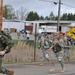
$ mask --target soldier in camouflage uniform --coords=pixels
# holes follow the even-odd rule
[[[45,58],[48,62],[49,60],[48,56],[47,51],[49,47],[49,43],[46,41],[44,37],[41,37],[40,39],[40,43],[38,48],[39,48],[41,52],[40,51],[41,55],[40,53],[41,57],[40,55],[41,63],[40,65],[43,65],[43,62]]]
[[[13,45],[12,38],[3,31],[0,31],[0,73],[4,74],[13,75],[14,73],[14,71],[13,70],[9,70],[5,68],[2,67],[2,60],[5,54],[9,53]]]
[[[69,52],[71,44],[66,37],[65,39],[64,37],[64,46],[65,44],[64,49],[64,56],[65,62],[68,58],[68,61],[70,61],[70,53]]]
[[[60,40],[60,36],[59,33],[55,33],[55,38],[53,44],[55,44],[52,50],[60,64],[62,69],[61,72],[64,72],[64,68],[63,57],[63,53],[62,48],[64,47],[63,42],[63,40]],[[55,70],[55,62],[54,64],[55,59],[53,58],[51,58],[52,69],[51,67],[50,72],[54,72]]]

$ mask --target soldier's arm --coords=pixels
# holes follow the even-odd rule
[[[64,48],[63,40],[62,42],[60,39],[58,43],[60,47]]]
[[[8,46],[4,49],[5,53],[9,53],[10,52],[12,47],[13,47],[14,43],[12,42],[10,42],[6,45]]]

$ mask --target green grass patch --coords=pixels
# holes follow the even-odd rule
[[[75,60],[75,58],[71,58],[70,60]]]
[[[17,45],[19,41],[20,40],[13,40],[14,44],[16,44]]]
[[[39,42],[36,42],[36,48],[38,48],[39,44]]]
[[[71,46],[70,50],[73,51],[75,51],[75,46]]]

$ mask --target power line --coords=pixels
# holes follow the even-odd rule
[[[45,0],[40,0],[38,1],[49,2],[54,3],[56,6],[58,2],[56,2]]]
[[[75,8],[74,6],[68,5],[63,3],[63,5],[73,8]]]
[[[52,1],[44,0],[40,0],[38,1],[50,2],[55,4],[56,6],[59,2]],[[60,4],[73,8],[75,8],[75,7],[64,3],[60,3]]]
[[[49,2],[53,3],[53,1],[43,0],[38,0],[40,1]]]

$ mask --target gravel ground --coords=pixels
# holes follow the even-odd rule
[[[18,39],[18,37],[17,33],[10,33],[10,34],[12,37],[12,39]],[[29,34],[31,35],[29,35],[29,40],[34,40],[34,35]],[[24,40],[25,38],[24,39],[24,34],[21,34],[19,38],[20,40]]]

